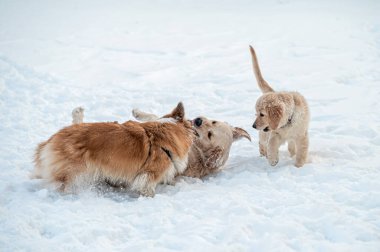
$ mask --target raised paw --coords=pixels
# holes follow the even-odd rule
[[[73,108],[72,114],[75,115],[73,114],[78,115],[79,115],[83,114],[84,108],[82,107],[78,107],[74,109]]]
[[[72,114],[72,120],[73,118],[72,123],[75,124],[81,123],[83,122],[84,112],[84,108],[80,107],[76,107],[78,108],[73,109]]]
[[[132,110],[132,115],[137,119],[139,119],[140,111],[140,110],[135,108],[135,109]]]

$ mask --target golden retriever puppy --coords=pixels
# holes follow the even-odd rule
[[[187,168],[188,154],[192,144],[194,134],[190,123],[185,119],[184,106],[180,102],[175,109],[169,114],[156,121],[141,123],[133,121],[128,121],[122,124],[115,123],[81,123],[83,111],[73,111],[74,124],[59,131],[47,140],[38,146],[35,155],[35,163],[34,178],[41,178],[53,183],[63,192],[74,192],[81,187],[95,184],[102,181],[109,181],[116,184],[120,183],[130,185],[131,189],[145,196],[154,196],[156,185],[161,182],[169,183],[173,181],[175,174],[183,172]]]
[[[296,155],[295,167],[302,167],[305,163],[307,159],[309,141],[308,137],[309,113],[308,105],[304,97],[297,92],[275,92],[263,78],[261,74],[256,55],[254,50],[250,45],[250,50],[252,58],[254,73],[259,86],[263,94],[256,102],[256,118],[252,128],[259,130],[259,142],[260,154],[267,157],[270,165],[274,166],[279,162],[278,151],[280,146],[286,142],[288,143],[288,149],[291,156]]]
[[[244,130],[240,128],[232,126],[224,122],[214,120],[210,120],[204,117],[198,117],[192,121],[193,128],[196,136],[191,147],[189,154],[189,159],[186,170],[182,174],[178,173],[177,175],[182,175],[192,177],[201,178],[217,171],[225,164],[229,156],[229,153],[232,143],[244,137],[251,141],[250,135]],[[136,109],[132,112],[135,118],[141,121],[153,121],[159,119],[156,115],[143,112]]]

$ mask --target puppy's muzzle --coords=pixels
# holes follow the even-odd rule
[[[263,129],[264,132],[268,132],[269,131],[269,127],[267,127]],[[251,126],[255,129],[257,129],[257,126],[255,121],[254,124]]]

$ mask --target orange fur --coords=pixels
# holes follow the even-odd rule
[[[192,142],[191,124],[184,119],[184,111],[181,103],[171,113],[164,118],[174,118],[170,122],[150,122],[142,123],[129,121],[122,124],[114,123],[81,123],[72,125],[61,130],[55,134],[48,140],[38,146],[35,155],[35,177],[44,178],[56,183],[62,191],[68,192],[75,191],[76,187],[87,183],[92,184],[101,180],[105,180],[129,184],[133,189],[146,196],[154,196],[155,186],[161,181],[173,179],[172,170],[184,170],[176,160],[186,163]]]

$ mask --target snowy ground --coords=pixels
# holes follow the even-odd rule
[[[380,34],[379,1],[202,1],[75,1],[24,1],[0,0],[0,195],[0,251],[135,251],[146,250],[169,251],[179,250],[192,251],[380,251]],[[222,172],[203,181],[182,177],[175,186],[160,186],[155,198],[134,198],[125,193],[100,190],[65,196],[43,188],[39,182],[27,178],[33,168],[32,159],[35,146],[71,121],[71,109],[79,105],[86,107],[86,121],[123,121],[131,118],[131,109],[136,107],[159,114],[165,113],[182,100],[189,118],[203,115],[243,127],[253,136],[253,143],[243,140],[233,146],[228,164]],[[281,150],[279,164],[274,168],[258,155],[257,132],[252,129],[254,105],[259,93],[251,68],[248,44],[255,45],[264,76],[278,90],[298,90],[308,99],[312,114],[310,129],[310,162],[301,169],[295,168],[285,149]]]

